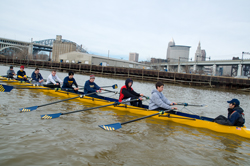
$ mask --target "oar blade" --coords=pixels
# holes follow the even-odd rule
[[[0,84],[0,92],[9,92],[15,87],[11,86],[5,85]]]
[[[31,106],[33,107],[20,108],[19,107],[20,112],[28,112],[36,110],[38,107],[39,106]]]
[[[41,119],[52,119],[60,117],[60,115],[63,113],[58,113],[54,114],[49,114],[41,115]]]
[[[98,125],[99,127],[105,130],[112,131],[112,130],[116,130],[122,128],[121,123],[114,123],[114,124],[100,125]]]
[[[112,87],[113,89],[117,89],[118,87],[117,83],[116,85],[115,83]]]

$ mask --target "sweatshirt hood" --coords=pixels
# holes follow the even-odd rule
[[[241,115],[244,111],[241,107],[237,106],[234,108],[232,109],[240,113]]]
[[[153,89],[151,93],[151,94],[156,93],[160,93],[157,89]]]
[[[132,82],[133,85],[133,80],[129,78],[127,78],[125,82],[126,87],[128,88],[128,83],[131,82]],[[132,86],[132,85],[131,84],[131,86]]]

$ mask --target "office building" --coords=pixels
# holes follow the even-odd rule
[[[138,62],[139,58],[139,54],[137,53],[129,53],[129,61]]]

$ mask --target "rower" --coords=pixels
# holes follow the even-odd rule
[[[74,72],[71,71],[67,74],[70,75],[64,78],[64,79],[62,88],[69,89],[69,91],[72,90],[74,90],[75,94],[76,92],[77,94],[79,89],[77,84],[74,78],[73,79],[74,75]],[[74,84],[76,88],[71,87],[73,86]]]
[[[13,69],[13,66],[10,66],[10,68],[7,72],[7,78],[13,78],[14,75],[16,75]]]
[[[39,74],[39,68],[36,68],[34,72],[33,72],[31,76],[32,80],[31,84],[32,83],[34,85],[41,86],[43,83],[43,78],[41,74],[40,72]]]
[[[56,74],[56,70],[53,70],[49,76],[48,76],[46,85],[43,86],[54,88],[60,88],[60,85],[64,83],[63,82]]]
[[[134,91],[132,87],[133,81],[132,79],[128,78],[127,78],[125,82],[125,85],[121,87],[120,93],[119,102],[122,102],[129,101],[125,104],[129,105],[138,106],[138,107],[142,107],[142,100],[141,102],[142,98],[139,96],[143,96],[143,94],[140,94]],[[138,99],[139,97],[139,100],[138,101],[128,102],[131,100]]]
[[[90,79],[85,82],[84,89],[84,94],[92,93],[94,92],[101,93],[101,90],[103,90],[103,88],[101,88],[93,81],[95,81],[95,77],[94,75],[90,75]]]
[[[240,105],[240,101],[237,99],[232,99],[231,101],[227,101],[228,104],[229,102],[228,114],[228,118],[222,115],[220,115],[214,119],[214,122],[224,125],[235,126],[243,126],[245,122],[244,113],[243,114],[244,110],[238,105]]]
[[[27,79],[26,72],[24,70],[24,66],[22,66],[24,65],[20,66],[20,69],[17,73],[17,80],[22,81],[29,82]]]
[[[173,105],[178,104],[174,102],[170,102],[162,93],[162,92],[164,88],[164,84],[160,81],[155,84],[156,89],[153,89],[151,93],[152,94],[150,99],[149,108],[151,110],[163,110],[178,109],[175,107],[170,107]]]

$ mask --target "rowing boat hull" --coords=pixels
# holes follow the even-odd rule
[[[244,127],[231,126],[221,125],[213,122],[212,123],[211,118],[196,116],[198,115],[189,114],[177,111],[174,111],[173,113],[165,115],[159,116],[153,116],[153,118],[164,120],[172,121],[178,123],[183,124],[194,127],[207,129],[221,133],[232,134],[247,138],[250,138],[250,129],[247,129],[244,125]],[[123,104],[121,104],[117,106],[109,106],[109,108],[114,109],[121,111],[127,111],[136,114],[138,114],[146,116],[153,114],[155,114],[155,111],[149,110],[145,108],[140,108]],[[81,97],[74,99],[82,102],[87,103],[98,105],[106,105],[110,103],[112,103],[117,100],[114,99],[110,101],[110,98],[106,98],[106,100],[86,96],[82,98],[79,98]],[[40,88],[45,88],[43,89],[36,89],[37,87],[33,87],[34,89],[45,92],[47,94],[52,94],[57,96],[61,96],[67,98],[75,97],[80,95],[74,93],[62,91],[49,90],[44,87],[38,87]],[[5,83],[8,83],[18,85],[31,85],[27,83],[22,83],[15,81],[9,81]]]

